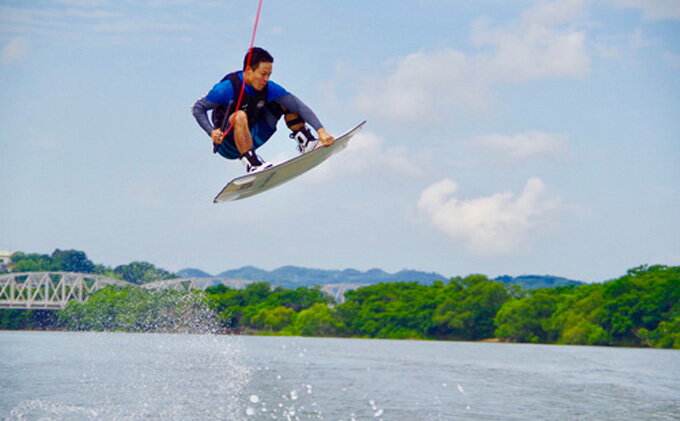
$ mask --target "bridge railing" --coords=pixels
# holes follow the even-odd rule
[[[64,309],[69,300],[85,301],[94,292],[108,285],[118,285],[122,286],[131,285],[127,282],[99,275],[68,272],[20,272],[0,275],[0,308],[11,309],[46,309],[57,310]]]
[[[159,281],[140,285],[136,285],[128,282],[99,275],[68,272],[23,272],[4,274],[0,275],[0,309],[44,309],[59,310],[64,309],[70,300],[76,300],[83,303],[94,292],[103,288],[108,285],[131,286],[136,286],[147,289],[157,290],[170,289],[186,291],[193,290],[204,290],[209,287],[221,284],[234,289],[243,289],[254,281],[230,278],[185,278]],[[324,285],[320,288],[340,303],[344,302],[344,292],[361,287],[368,284],[330,284]]]
[[[166,289],[171,289],[184,291],[195,290],[204,290],[208,288],[222,284],[230,288],[237,289],[243,289],[248,285],[253,283],[254,281],[232,278],[205,277],[207,278],[183,278],[164,280],[142,284],[140,287],[147,289],[159,290]]]

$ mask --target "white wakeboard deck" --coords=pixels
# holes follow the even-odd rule
[[[214,199],[214,203],[238,200],[261,193],[289,181],[319,165],[331,156],[343,150],[354,135],[361,130],[366,122],[364,121],[345,133],[336,138],[335,142],[327,147],[321,146],[305,154],[296,157],[259,172],[238,177],[229,182]]]

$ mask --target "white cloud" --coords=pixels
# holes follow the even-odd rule
[[[680,20],[680,1],[676,0],[611,0],[615,5],[621,8],[640,9],[642,10],[644,19],[652,21],[657,20]]]
[[[584,32],[569,29],[562,31],[550,26],[537,22],[523,23],[514,28],[504,28],[496,29],[488,27],[485,21],[478,21],[475,26],[473,37],[477,44],[495,46],[495,53],[489,57],[484,70],[491,73],[491,80],[498,82],[514,82],[561,77],[570,77],[579,78],[584,76],[589,72],[590,62],[585,46],[586,36]]]
[[[585,0],[562,0],[546,3],[541,3],[527,10],[514,22],[505,27],[492,28],[486,19],[477,20],[473,26],[472,39],[475,44],[495,46],[495,53],[491,55],[487,65],[494,75],[494,80],[505,82],[561,77],[581,77],[588,73],[590,62],[585,47],[586,34],[573,28],[569,24],[577,19],[583,14],[586,4]]]
[[[517,196],[511,192],[500,192],[487,197],[464,200],[455,197],[459,187],[453,180],[445,179],[432,185],[423,191],[417,205],[420,212],[426,216],[435,227],[454,239],[462,242],[465,248],[473,254],[487,257],[514,253],[519,249],[524,248],[534,232],[559,205],[559,200],[544,198],[545,186],[540,178],[530,178],[521,193]]]
[[[415,53],[398,60],[393,73],[384,78],[367,80],[362,93],[357,97],[357,105],[364,113],[374,115],[408,124],[419,122],[424,123],[434,120],[441,120],[442,114],[448,114],[452,108],[472,108],[479,110],[485,109],[488,102],[488,83],[477,76],[477,64],[475,60],[455,50],[447,49],[433,54]]]
[[[568,135],[561,133],[549,133],[537,131],[530,131],[511,135],[491,134],[474,137],[470,142],[471,144],[483,147],[505,159],[516,160],[521,160],[534,157],[554,156],[562,154],[567,151],[569,142]]]
[[[590,70],[590,61],[585,47],[586,34],[565,24],[581,14],[584,5],[584,0],[562,0],[536,6],[508,25],[495,27],[484,19],[477,20],[473,25],[471,36],[473,44],[481,48],[478,54],[468,54],[452,49],[446,49],[431,53],[414,53],[395,61],[394,70],[387,75],[368,77],[356,101],[358,107],[363,113],[385,118],[400,124],[411,124],[415,122],[435,124],[446,120],[453,110],[480,112],[488,109],[492,98],[491,89],[496,84],[521,82],[538,79],[584,77]]]
[[[2,49],[0,61],[3,63],[9,63],[17,61],[24,57],[27,53],[29,44],[27,38],[14,38],[4,45]]]

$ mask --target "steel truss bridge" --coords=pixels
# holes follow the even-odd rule
[[[337,284],[328,284],[321,286],[321,290],[329,295],[334,298],[337,303],[341,304],[345,302],[344,294],[348,291],[370,285],[371,284],[355,283],[341,283]]]
[[[68,301],[75,299],[80,302],[84,302],[92,293],[109,285],[118,285],[122,286],[133,285],[128,282],[92,274],[65,272],[25,272],[21,273],[13,273],[0,275],[0,308],[8,309],[44,309],[57,310],[64,309]]]
[[[233,289],[243,289],[254,281],[230,278],[184,278],[167,280],[137,285],[124,281],[99,275],[69,272],[23,272],[0,275],[0,309],[35,309],[58,310],[64,309],[70,300],[85,301],[95,292],[109,285],[126,286],[138,286],[145,289],[158,290],[169,289],[185,291],[194,290],[202,290],[221,284]],[[361,287],[368,284],[351,284],[329,284],[321,286],[321,290],[333,297],[339,303],[344,302],[344,292]]]
[[[221,284],[233,289],[243,289],[254,281],[240,279],[230,278],[206,277],[208,278],[182,278],[158,281],[139,285],[141,287],[147,289],[152,289],[156,290],[169,289],[185,291],[194,290],[203,290]]]
[[[139,285],[143,288],[150,289],[170,289],[186,291],[193,290],[204,290],[210,287],[222,284],[233,289],[243,289],[248,285],[254,283],[255,281],[231,278],[220,278],[212,277],[210,278],[186,278],[160,281]],[[337,284],[328,284],[322,285],[320,289],[335,299],[336,302],[343,303],[345,299],[344,295],[346,291],[369,285],[370,284],[352,283],[339,283]],[[277,287],[272,284],[272,289]]]

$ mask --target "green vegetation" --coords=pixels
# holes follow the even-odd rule
[[[14,272],[54,271],[62,271],[92,273],[102,273],[105,269],[100,266],[98,267],[88,259],[85,253],[81,251],[72,250],[64,251],[57,249],[51,255],[31,253],[15,252],[12,256],[12,268]]]
[[[195,292],[183,292],[171,290],[152,291],[135,287],[108,286],[95,294],[85,302],[70,301],[65,310],[59,312],[57,325],[68,330],[148,332],[213,332],[219,329],[214,312],[209,308],[203,295]]]
[[[643,266],[629,270],[626,275],[618,279],[601,284],[584,285],[577,288],[561,288],[537,290],[530,295],[507,303],[500,310],[495,319],[497,337],[509,341],[569,344],[640,346],[649,346],[680,349],[680,267],[653,266],[649,267]]]
[[[114,277],[118,277],[129,282],[137,284],[141,284],[163,280],[174,279],[178,277],[170,272],[157,268],[152,264],[145,262],[133,262],[129,264],[117,266],[113,271]]]
[[[303,320],[309,317],[311,311],[319,312],[318,307],[312,309],[316,304],[328,310],[332,300],[317,288],[306,288],[302,287],[292,290],[279,287],[272,289],[270,284],[265,282],[257,282],[249,285],[244,290],[234,290],[222,285],[206,289],[206,294],[209,305],[219,314],[220,320],[224,327],[237,331],[245,329],[294,335],[301,334],[312,330]],[[308,323],[315,323],[312,319]]]
[[[146,262],[134,262],[112,268],[96,264],[89,260],[85,252],[74,250],[62,250],[56,249],[51,255],[43,254],[16,252],[12,254],[12,263],[11,267],[13,272],[59,271],[89,273],[103,275],[113,278],[120,279],[136,284],[140,284],[157,281],[177,278],[177,276]]]
[[[29,310],[7,309],[0,309],[0,330],[4,329],[9,330],[32,330],[51,329],[56,326],[57,314],[51,310]]]
[[[263,282],[252,283],[242,290],[231,289],[223,285],[209,288],[204,292],[150,291],[135,287],[108,287],[97,292],[86,303],[70,302],[65,310],[60,312],[38,311],[0,310],[0,329],[33,329],[104,330],[180,332],[238,332],[287,335],[414,339],[480,340],[494,338],[509,342],[658,347],[680,349],[680,267],[641,266],[630,270],[622,277],[605,283],[564,286],[526,291],[517,286],[495,281],[483,275],[472,275],[425,285],[414,282],[386,282],[348,291],[342,304],[336,303],[317,287],[286,289]],[[138,283],[170,278],[174,275],[141,261],[111,269],[92,264],[82,252],[56,250],[51,256],[19,253],[14,255],[14,270],[71,270],[105,274]]]

